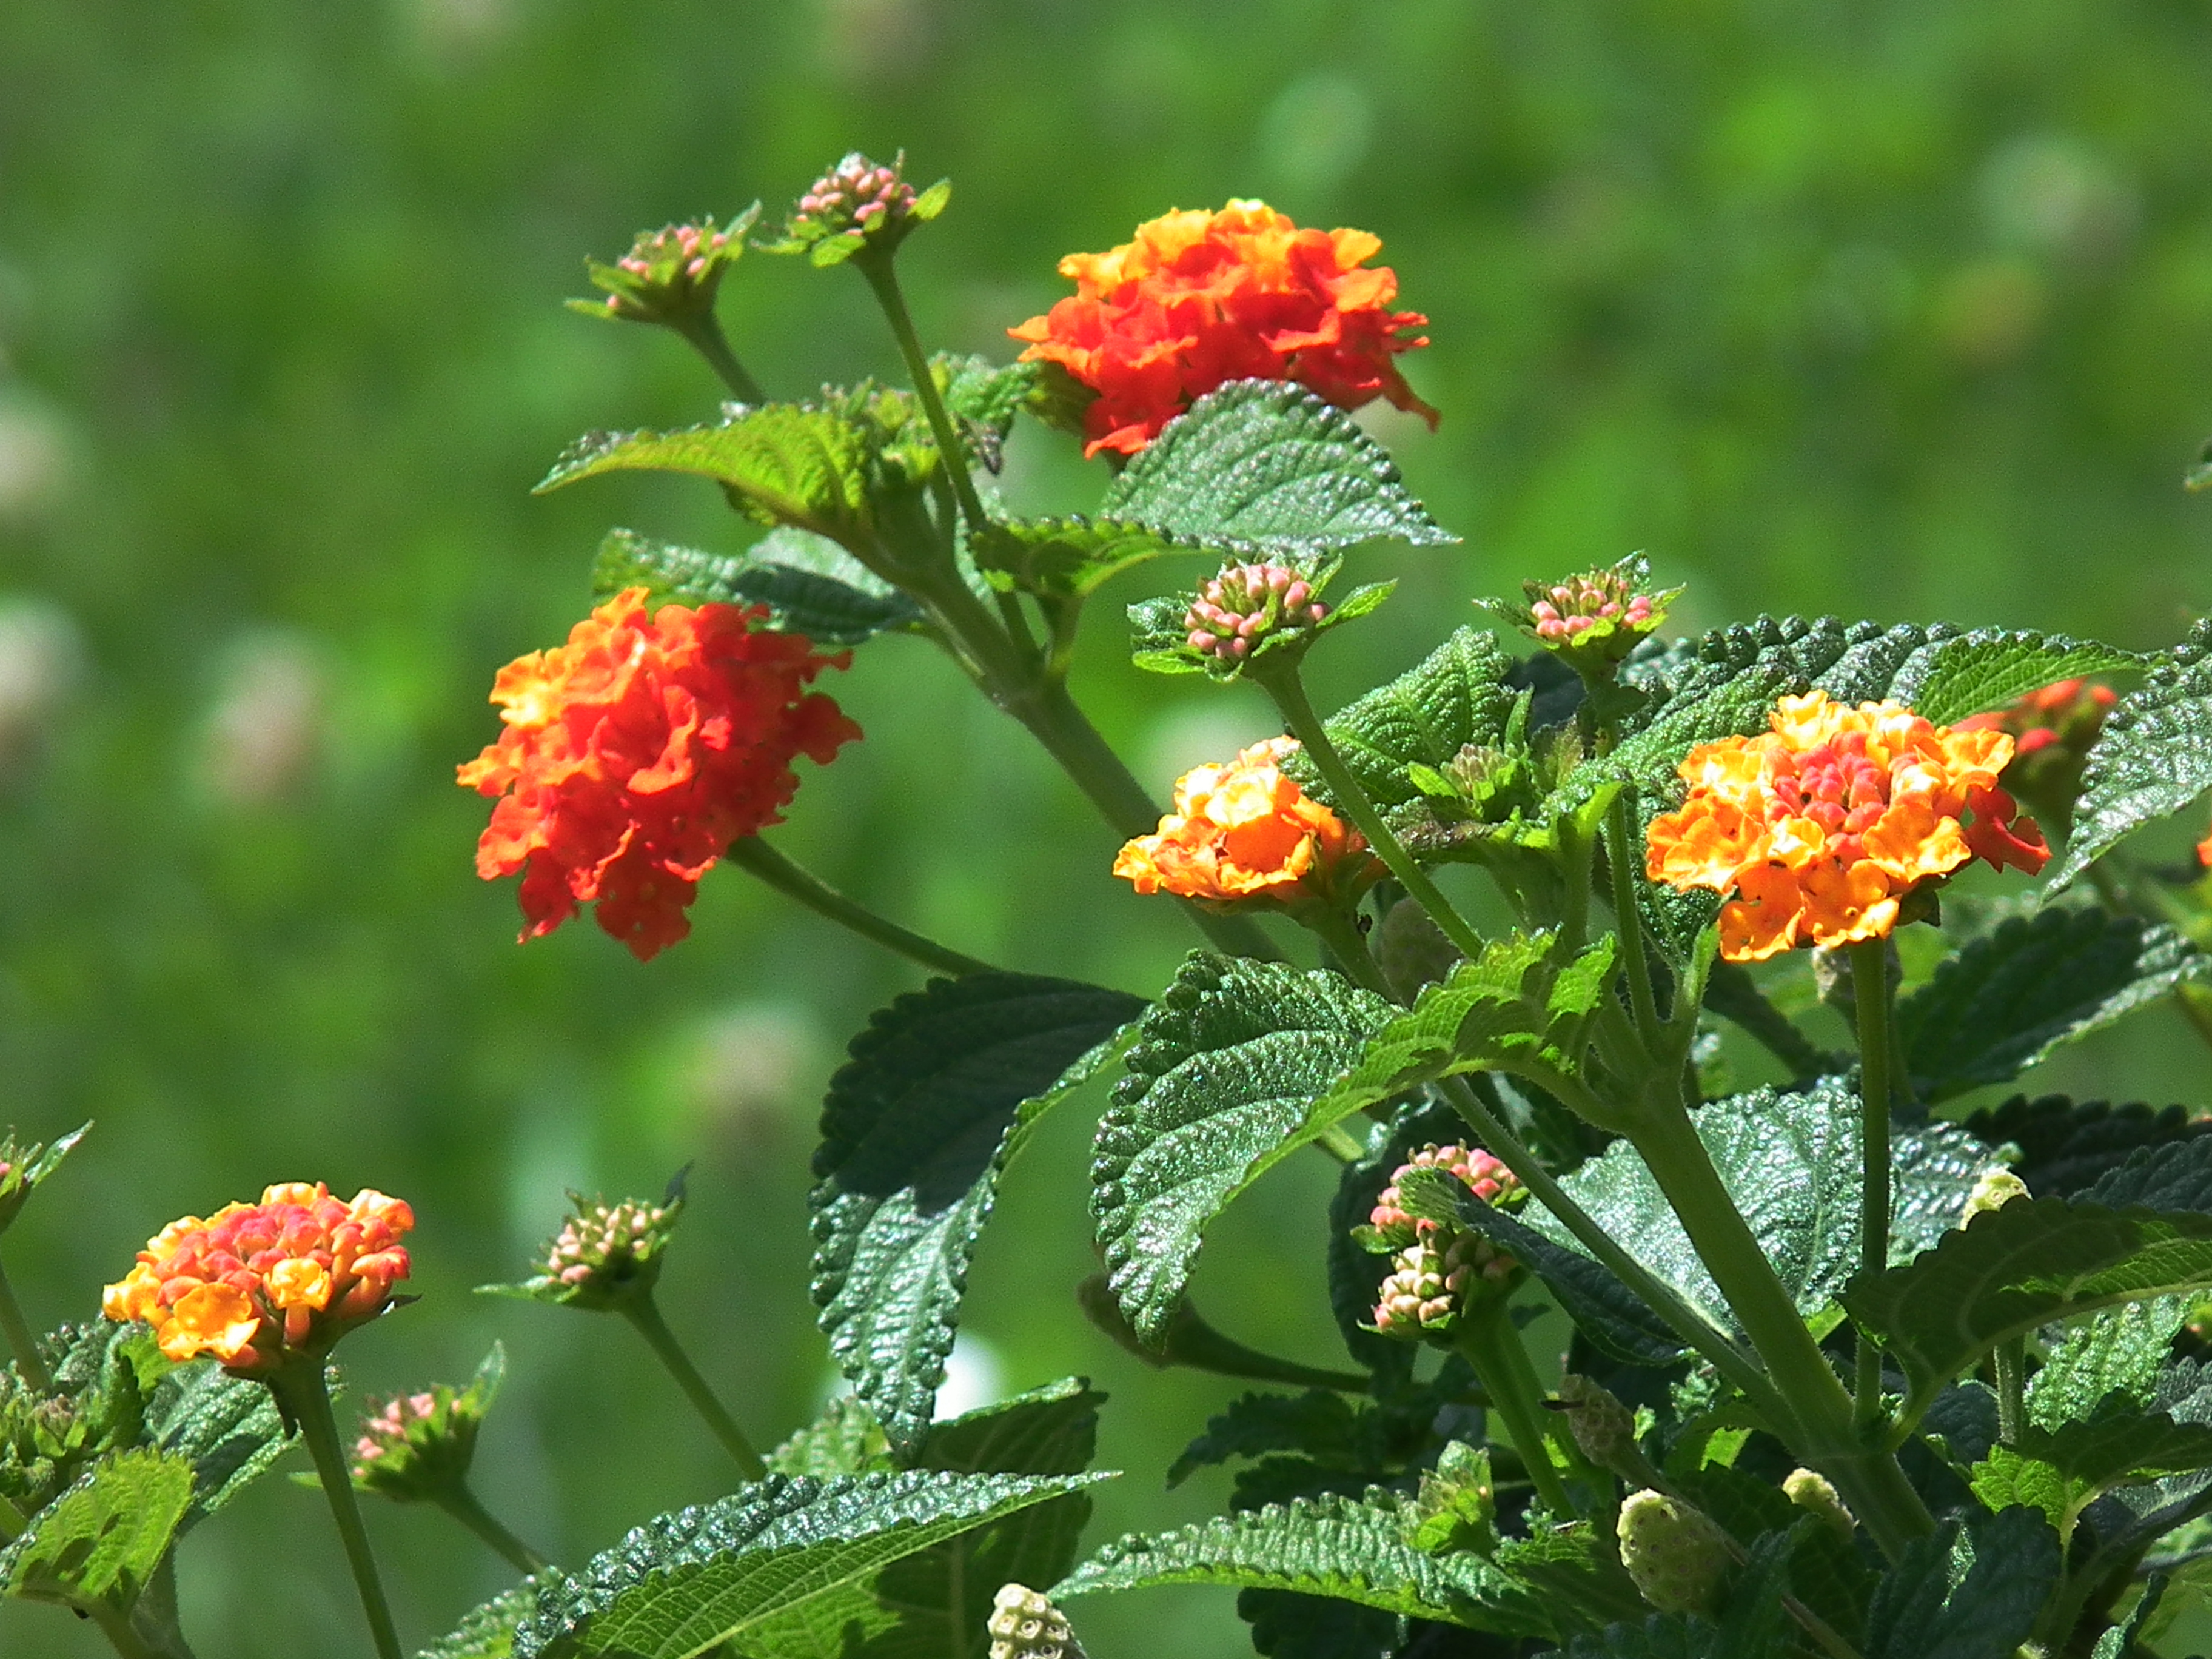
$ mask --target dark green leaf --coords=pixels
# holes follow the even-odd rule
[[[593,1654],[631,1659],[688,1659],[725,1640],[757,1659],[841,1659],[854,1644],[894,1627],[899,1615],[878,1601],[872,1587],[884,1569],[963,1533],[1082,1488],[1086,1479],[972,1476],[915,1471],[821,1480],[772,1475],[714,1504],[672,1512],[639,1528],[575,1576],[551,1577],[538,1586],[537,1611],[516,1631],[516,1659],[565,1659]]]
[[[865,1402],[852,1395],[835,1397],[814,1422],[799,1430],[772,1451],[766,1459],[770,1472],[786,1475],[823,1478],[890,1471],[896,1467],[880,1425]]]
[[[471,1611],[453,1632],[421,1651],[416,1659],[512,1659],[516,1628],[536,1611],[535,1579],[528,1581]]]
[[[813,1295],[838,1364],[876,1414],[894,1452],[908,1460],[927,1431],[973,1251],[994,1203],[999,1176],[1036,1119],[1113,1058],[1115,1031],[1144,1008],[1140,999],[1080,982],[1027,975],[986,973],[931,984],[878,1012],[851,1046],[852,1060],[831,1080],[815,1164]]]
[[[714,603],[765,606],[769,615],[755,626],[805,635],[817,644],[834,647],[856,645],[884,632],[911,630],[921,623],[921,609],[832,543],[807,531],[777,528],[741,554],[724,556],[651,540],[630,530],[616,528],[603,540],[592,571],[594,599],[604,599],[631,586],[645,586],[653,598],[695,605]]]
[[[1176,1487],[1198,1468],[1279,1451],[1297,1451],[1348,1468],[1367,1464],[1358,1416],[1350,1401],[1330,1390],[1311,1390],[1298,1395],[1246,1394],[1209,1420],[1205,1432],[1190,1443],[1167,1471],[1166,1485]]]
[[[2125,1304],[2106,1310],[2068,1328],[2027,1384],[2026,1405],[2030,1421],[2043,1430],[2054,1431],[2089,1418],[2109,1396],[2142,1407],[2150,1403],[2167,1361],[2173,1336],[2188,1314],[2189,1298],[2176,1296]]]
[[[167,1551],[193,1497],[193,1467],[185,1457],[154,1448],[141,1448],[106,1456],[66,1492],[33,1516],[28,1530],[0,1553],[0,1581],[12,1595],[83,1608],[100,1607],[127,1613]]]
[[[1357,1603],[1332,1598],[1274,1590],[1247,1589],[1239,1592],[1237,1605],[1239,1616],[1250,1625],[1254,1649],[1267,1659],[1395,1659],[1405,1623],[1398,1615]]]
[[[1894,678],[1888,694],[1937,725],[1948,726],[1977,713],[2000,708],[2030,692],[2064,679],[2139,669],[2146,665],[2145,656],[2091,641],[2034,633],[1982,629],[1941,641],[1913,654]]]
[[[202,1359],[178,1368],[161,1378],[147,1406],[146,1430],[152,1444],[189,1459],[194,1471],[193,1500],[179,1523],[180,1533],[226,1505],[286,1452],[291,1443],[268,1389],[259,1382],[229,1376],[210,1359]]]
[[[2167,653],[2140,687],[2114,706],[2090,754],[2075,811],[2073,839],[2051,874],[2045,890],[2054,892],[2066,886],[2131,830],[2154,818],[2178,812],[2212,785],[2212,621],[2199,621],[2185,641]]]
[[[1992,1146],[2013,1145],[2021,1154],[2011,1165],[2036,1196],[2070,1196],[2081,1193],[2140,1148],[2167,1146],[2212,1134],[2212,1121],[2177,1104],[2156,1110],[2141,1103],[2118,1105],[2104,1101],[2078,1102],[2056,1094],[2032,1099],[2023,1095],[1972,1115],[1962,1127]]]
[[[1897,1018],[1909,1065],[1923,1098],[1941,1100],[1984,1085],[2006,1082],[2058,1048],[2167,995],[2179,983],[2203,978],[2212,963],[2172,927],[2089,908],[2044,910],[2032,918],[2013,918],[1942,963],[1931,981],[1899,1004]]]
[[[1722,962],[1715,964],[1709,975],[1704,1006],[1708,1012],[1727,1018],[1756,1039],[1802,1080],[1841,1069],[1836,1057],[1820,1050],[1762,992],[1747,970],[1738,963]],[[1641,885],[1649,890],[1669,891],[1648,882]]]
[[[1100,1123],[1092,1172],[1092,1212],[1114,1293],[1131,1326],[1147,1341],[1158,1342],[1181,1300],[1206,1225],[1267,1170],[1356,1108],[1357,1102],[1335,1108],[1331,1091],[1392,1012],[1389,1004],[1334,974],[1196,952],[1146,1018],[1112,1106]]]
[[[2032,1425],[2023,1429],[2014,1445],[1994,1447],[1973,1479],[1975,1495],[1993,1510],[2023,1503],[2042,1510],[2065,1540],[2081,1510],[2104,1492],[2134,1479],[2184,1474],[2212,1466],[2212,1426],[2176,1421],[2165,1414],[2120,1408],[2102,1411],[2091,1419],[2063,1423],[2056,1431]]]
[[[2057,1584],[2061,1564],[2058,1538],[2039,1512],[2017,1507],[1991,1516],[1978,1516],[1963,1530],[1956,1522],[1948,1522],[1933,1535],[1914,1540],[1877,1589],[1868,1614],[1863,1659],[2012,1659],[2015,1649],[2030,1635],[2045,1601]]]
[[[1183,539],[1218,546],[1280,550],[1340,549],[1384,538],[1424,546],[1454,542],[1408,491],[1394,461],[1346,413],[1293,383],[1257,380],[1232,381],[1200,398],[1149,444],[1111,483],[1101,505],[1102,518],[1146,524]]]
[[[1519,694],[1506,684],[1512,663],[1488,632],[1462,626],[1422,664],[1344,708],[1324,723],[1328,737],[1367,793],[1385,811],[1420,799],[1420,792],[1407,776],[1409,766],[1445,767],[1468,745],[1495,744],[1502,735]],[[1289,768],[1318,798],[1330,798],[1308,760],[1294,756]]]
[[[1341,1498],[1301,1500],[1203,1522],[1173,1532],[1129,1535],[1101,1549],[1051,1591],[1055,1599],[1170,1583],[1211,1583],[1334,1596],[1399,1614],[1515,1635],[1550,1636],[1553,1622],[1539,1601],[1476,1553],[1431,1556],[1406,1542],[1407,1508],[1385,1493],[1366,1503]]]
[[[2156,1210],[2212,1212],[2212,1137],[2197,1137],[2173,1146],[2148,1146],[2137,1148],[2118,1167],[2109,1170],[2079,1194],[2080,1202],[2114,1208],[2137,1206]]]

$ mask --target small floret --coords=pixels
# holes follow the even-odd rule
[[[1164,891],[1183,897],[1220,902],[1317,899],[1331,902],[1356,894],[1375,865],[1362,838],[1327,806],[1310,798],[1280,765],[1298,747],[1293,739],[1280,737],[1246,749],[1231,763],[1197,768],[1177,781],[1174,813],[1161,819],[1158,833],[1130,840],[1116,858],[1113,872],[1144,894]]]

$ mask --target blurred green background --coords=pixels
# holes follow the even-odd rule
[[[559,637],[586,607],[588,556],[611,524],[726,549],[746,533],[702,484],[625,479],[533,501],[528,488],[578,431],[704,418],[719,394],[673,338],[567,314],[586,252],[613,258],[639,225],[789,198],[847,147],[909,150],[920,178],[955,177],[955,206],[903,261],[931,343],[1006,354],[1002,330],[1057,297],[1056,257],[1115,244],[1143,216],[1259,193],[1302,220],[1373,228],[1436,340],[1407,370],[1445,422],[1372,422],[1464,548],[1365,560],[1407,580],[1395,603],[1316,665],[1325,705],[1407,663],[1468,617],[1468,597],[1643,549],[1691,590],[1684,624],[1790,608],[2076,629],[2137,647],[2167,641],[2212,598],[2207,503],[2179,489],[2212,410],[2212,9],[2203,2],[1631,0],[1600,9],[1463,0],[1078,4],[1073,0],[15,0],[0,21],[0,1116],[41,1136],[96,1117],[98,1130],[8,1240],[9,1266],[39,1321],[84,1317],[155,1226],[284,1177],[383,1186],[416,1202],[418,1306],[347,1345],[362,1391],[463,1376],[496,1335],[514,1365],[479,1463],[484,1496],[541,1548],[574,1563],[647,1513],[728,1489],[722,1458],[619,1325],[467,1295],[520,1269],[573,1186],[641,1192],[692,1159],[696,1203],[665,1285],[672,1319],[763,1442],[810,1414],[828,1382],[806,1294],[805,1169],[822,1085],[868,1012],[921,978],[726,871],[706,881],[692,939],[644,968],[586,922],[518,949],[514,894],[471,873],[484,805],[450,776],[496,729],[483,695],[501,662]],[[1006,965],[1154,990],[1194,936],[1107,877],[1113,840],[1033,746],[917,641],[872,647],[833,687],[869,739],[806,782],[779,844],[896,917]],[[1016,1171],[976,1271],[961,1386],[989,1394],[1085,1370],[1109,1389],[1098,1535],[1217,1508],[1218,1479],[1164,1493],[1158,1471],[1236,1385],[1144,1370],[1080,1322],[1088,1113],[1069,1108]],[[185,1547],[186,1630],[210,1656],[367,1653],[337,1552],[313,1494],[271,1480]],[[1327,1364],[1338,1354],[1316,1290],[1325,1165],[1284,1169],[1224,1224],[1200,1271],[1200,1302],[1244,1338]],[[761,379],[782,392],[896,367],[857,276],[751,258],[725,289],[725,323]],[[1150,785],[1268,728],[1250,699],[1139,678],[1119,655],[1118,603],[1166,584],[1149,571],[1098,605],[1079,694]],[[431,1638],[505,1574],[438,1515],[373,1512],[410,1643]],[[1099,1655],[1246,1651],[1228,1594],[1189,1590],[1080,1608]],[[2201,1061],[2165,1012],[2051,1068],[2054,1088],[2201,1102]],[[1031,510],[1084,507],[1104,477],[1034,430],[1015,443],[1004,489]],[[0,1606],[0,1653],[104,1652],[58,1613]]]

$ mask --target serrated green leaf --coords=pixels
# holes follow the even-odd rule
[[[2118,1105],[2105,1101],[2077,1102],[2064,1095],[2028,1098],[2021,1094],[1971,1116],[1962,1127],[1992,1146],[2014,1146],[2021,1154],[2011,1165],[2036,1196],[2070,1196],[2084,1191],[2141,1148],[2180,1144],[2212,1133],[2212,1118],[2197,1115],[2179,1104],[2155,1110],[2141,1102]]]
[[[1166,1485],[1175,1488],[1198,1468],[1280,1451],[1297,1451],[1348,1468],[1366,1466],[1370,1462],[1358,1413],[1346,1398],[1332,1391],[1315,1389],[1298,1395],[1246,1394],[1207,1421],[1206,1430],[1186,1447],[1167,1472]]]
[[[291,1444],[269,1389],[260,1382],[230,1376],[210,1359],[202,1359],[177,1368],[161,1378],[148,1403],[145,1430],[153,1445],[188,1458],[193,1471],[192,1499],[179,1526],[179,1534],[224,1507],[283,1455]]]
[[[2172,1338],[2187,1316],[2190,1302],[2184,1297],[2170,1297],[2114,1307],[2068,1328],[2028,1382],[2025,1401],[2029,1421],[2043,1430],[2058,1431],[2069,1424],[2087,1419],[2109,1396],[2142,1407],[2149,1405],[2164,1369]]]
[[[181,1455],[152,1448],[140,1448],[106,1456],[66,1492],[33,1517],[29,1528],[0,1554],[0,1577],[9,1594],[83,1608],[100,1607],[127,1613],[167,1549],[193,1497],[193,1466]]]
[[[644,586],[653,598],[693,605],[714,603],[766,607],[769,615],[756,627],[800,635],[830,647],[854,646],[885,632],[914,630],[923,620],[920,608],[831,542],[804,531],[784,527],[772,531],[741,555],[717,555],[651,539],[619,527],[603,539],[592,571],[594,598],[601,600],[631,586]]]
[[[1332,1087],[1348,1072],[1367,1039],[1388,1021],[1392,1006],[1336,974],[1194,951],[1144,1021],[1112,1105],[1099,1124],[1093,1167],[1091,1210],[1113,1291],[1129,1324],[1148,1342],[1158,1342],[1179,1304],[1206,1226],[1270,1167],[1356,1108],[1334,1106]]]
[[[472,1610],[452,1632],[422,1650],[416,1659],[512,1659],[516,1627],[536,1612],[535,1579],[532,1579]]]
[[[2173,928],[2087,908],[2044,910],[2033,918],[2012,918],[1942,963],[1931,981],[1899,1003],[1896,1018],[1910,1068],[1923,1097],[1936,1102],[1981,1085],[2007,1082],[2065,1044],[2105,1027],[2212,971],[2212,958],[2207,958]]]
[[[1463,626],[1420,665],[1349,705],[1325,722],[1327,733],[1362,787],[1385,812],[1422,799],[1407,770],[1415,764],[1439,769],[1451,763],[1468,744],[1495,744],[1502,737],[1519,694],[1506,683],[1513,665],[1489,632]],[[1316,797],[1329,798],[1317,774],[1301,755],[1291,758],[1288,767]]]
[[[1863,1659],[2013,1659],[2014,1650],[2029,1637],[2044,1604],[2060,1578],[2061,1554],[2057,1536],[2039,1512],[2017,1507],[1991,1516],[1978,1516],[1965,1527],[1949,1521],[1933,1535],[1913,1540],[1876,1590],[1868,1614]]]
[[[721,483],[769,522],[789,525],[848,544],[866,535],[873,523],[868,487],[869,442],[860,426],[837,410],[800,404],[770,404],[744,410],[719,424],[677,430],[588,434],[567,451],[536,489],[539,494],[599,474],[624,470],[675,471],[704,477]]]
[[[771,1475],[717,1503],[673,1512],[640,1527],[579,1573],[541,1581],[536,1612],[516,1632],[515,1659],[574,1659],[601,1655],[629,1659],[690,1659],[727,1640],[750,1659],[841,1659],[852,1644],[893,1627],[898,1615],[878,1602],[871,1586],[884,1568],[961,1534],[1080,1489],[1095,1479],[972,1476],[911,1471],[821,1480]]]
[[[1003,444],[1020,411],[1034,406],[1042,394],[1044,364],[1034,362],[995,362],[981,356],[940,353],[932,356],[930,365],[950,416],[963,430],[974,459],[994,474],[1000,469]]]
[[[2110,1306],[2212,1285],[2212,1213],[2108,1208],[2085,1200],[2020,1199],[1981,1215],[1906,1266],[1851,1283],[1842,1299],[1855,1320],[1874,1334],[1911,1382],[1908,1419],[1925,1406],[1935,1392],[1998,1342],[2058,1320],[2079,1317]]]
[[[1218,555],[1222,551],[1131,520],[1073,516],[996,521],[971,537],[969,545],[977,565],[1000,586],[1060,598],[1085,598],[1114,575],[1163,554],[1176,552]]]
[[[1620,1560],[1617,1543],[1610,1526],[1601,1532],[1590,1522],[1540,1528],[1526,1536],[1504,1538],[1498,1545],[1493,1559],[1500,1568],[1530,1588],[1553,1608],[1555,1622],[1563,1629],[1578,1626],[1595,1629],[1616,1620],[1641,1619],[1649,1609]]]
[[[1977,713],[2000,708],[2028,693],[2064,679],[2141,669],[2148,660],[2143,654],[2063,635],[1983,629],[1941,641],[1913,655],[1893,679],[1889,695],[1937,725],[1948,726]]]
[[[2064,1423],[2055,1430],[2031,1425],[2024,1428],[2014,1445],[1995,1447],[1974,1473],[1972,1485],[1977,1498],[1994,1510],[2021,1503],[2040,1510],[2057,1529],[2062,1543],[2069,1540],[2081,1512],[2105,1492],[2132,1480],[2187,1473],[2212,1466],[2212,1427],[2124,1407],[2102,1411],[2091,1419]]]
[[[2212,1212],[2212,1137],[2191,1139],[2173,1146],[2142,1146],[2080,1194],[2080,1202],[2114,1208],[2136,1206],[2153,1210]]]
[[[1115,1058],[1116,1030],[1145,1007],[1140,999],[1081,982],[1030,975],[979,973],[903,996],[874,1016],[830,1086],[815,1161],[813,1297],[837,1364],[875,1413],[895,1454],[908,1461],[927,1432],[973,1251],[994,1204],[999,1176],[1036,1120]]]
[[[769,1453],[765,1461],[771,1474],[822,1478],[890,1471],[896,1468],[880,1425],[865,1402],[854,1395],[844,1395],[833,1399],[814,1422],[799,1430]]]
[[[1396,1613],[1512,1636],[1541,1637],[1555,1634],[1550,1614],[1538,1599],[1471,1551],[1432,1557],[1404,1540],[1409,1516],[1403,1503],[1380,1492],[1367,1503],[1337,1498],[1296,1501],[1200,1522],[1170,1533],[1130,1534],[1099,1550],[1049,1592],[1055,1600],[1165,1584],[1203,1583],[1329,1595]]]
[[[1114,480],[1101,502],[1100,517],[1144,524],[1176,537],[1218,547],[1273,550],[1340,549],[1384,538],[1426,546],[1455,542],[1408,491],[1394,461],[1346,412],[1293,383],[1260,380],[1231,381],[1201,398],[1164,429]]]
[[[2153,819],[2177,812],[2212,786],[2212,621],[2199,621],[2184,641],[2162,655],[2142,686],[2119,700],[2109,714],[2088,758],[2075,811],[2072,840],[2050,875],[2045,891],[2054,894],[2069,884],[2131,830]]]

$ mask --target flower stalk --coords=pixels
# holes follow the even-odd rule
[[[823,881],[755,836],[733,842],[726,856],[730,862],[744,868],[772,888],[851,931],[926,968],[956,977],[994,971],[988,963],[950,949],[878,915]]]
[[[661,1315],[649,1290],[623,1300],[619,1310],[639,1332],[749,1481],[761,1480],[768,1471],[763,1459],[690,1358]]]
[[[41,1395],[52,1393],[53,1378],[38,1349],[36,1336],[25,1316],[3,1266],[0,1263],[0,1328],[15,1358],[15,1363],[25,1381]]]
[[[528,1576],[545,1572],[551,1565],[497,1519],[485,1507],[465,1482],[454,1482],[443,1488],[434,1501],[446,1512],[524,1575]]]
[[[1886,937],[1855,943],[1848,951],[1853,977],[1856,1031],[1861,1060],[1862,1135],[1861,1273],[1869,1280],[1887,1269],[1892,1205],[1890,1124],[1891,1063],[1894,1048]],[[1857,1334],[1856,1417],[1862,1431],[1874,1429],[1883,1414],[1881,1351],[1870,1335],[1863,1329]]]
[[[675,325],[677,331],[711,368],[738,402],[750,405],[763,404],[769,401],[765,390],[733,352],[717,319],[710,312],[688,318]]]
[[[404,1659],[356,1497],[349,1468],[335,1423],[320,1354],[303,1353],[265,1376],[265,1380],[283,1415],[296,1425],[305,1441],[338,1531],[380,1659]]]
[[[1468,1361],[1529,1476],[1539,1498],[1555,1516],[1564,1520],[1578,1513],[1551,1454],[1542,1396],[1504,1297],[1477,1294],[1468,1299],[1457,1350]]]

